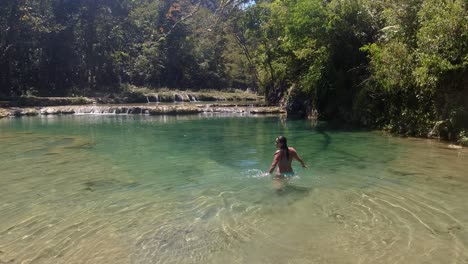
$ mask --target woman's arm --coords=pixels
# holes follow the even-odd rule
[[[307,166],[299,155],[295,149],[294,149],[293,153],[293,157],[300,162],[303,168],[307,168]]]
[[[271,166],[269,170],[270,175],[274,170],[279,161],[280,152],[279,150],[275,152],[274,158]]]

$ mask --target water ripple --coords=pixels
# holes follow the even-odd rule
[[[56,119],[68,133],[1,133],[0,194],[0,263],[273,263],[459,263],[468,263],[468,217],[465,204],[467,183],[464,172],[466,157],[445,148],[429,148],[417,141],[412,152],[396,139],[377,138],[371,134],[345,134],[327,133],[327,148],[321,149],[322,134],[305,134],[296,141],[303,157],[310,161],[308,170],[296,169],[299,176],[285,184],[284,192],[276,192],[272,186],[271,179],[264,171],[271,162],[271,152],[263,153],[262,149],[275,135],[257,136],[234,120],[221,118],[214,123],[208,121],[194,131],[192,125],[200,120],[180,120],[190,124],[181,123],[171,130],[172,123],[144,122],[131,126],[118,119],[93,123],[89,134],[71,133],[84,128]],[[223,146],[221,134],[212,131],[229,127],[227,139]],[[217,144],[207,145],[206,135],[217,136]],[[273,131],[269,124],[257,123],[259,130]],[[99,133],[100,126],[113,128]],[[165,142],[164,133],[169,133],[170,142]],[[250,146],[238,151],[237,145]],[[419,160],[425,160],[424,166],[417,165]],[[360,142],[364,149],[354,146]],[[179,138],[181,132],[188,137]],[[256,155],[254,159],[243,155]]]

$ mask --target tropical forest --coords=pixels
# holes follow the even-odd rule
[[[0,102],[30,97],[87,97],[129,94],[160,89],[202,91],[248,91],[262,96],[267,104],[283,106],[288,115],[306,118],[315,115],[318,119],[348,126],[376,129],[385,129],[401,135],[425,137],[432,133],[446,139],[468,144],[468,9],[466,0],[185,0],[3,0],[0,9]]]
[[[468,263],[468,0],[0,0],[0,264],[85,264],[286,264],[331,263],[335,264]]]

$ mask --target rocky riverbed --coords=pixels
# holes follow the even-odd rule
[[[16,107],[4,108],[0,108],[0,118],[5,117],[37,116],[40,115],[57,115],[80,114],[131,114],[154,115],[181,114],[216,113],[232,113],[255,114],[280,114],[285,113],[283,108],[276,106],[254,105],[226,104],[169,104],[165,105],[159,104],[142,104],[140,105],[83,105],[61,106],[36,107],[22,108]]]

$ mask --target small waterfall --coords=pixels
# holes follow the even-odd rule
[[[151,103],[158,103],[160,102],[160,98],[158,94],[148,94],[150,95],[146,95],[146,100],[148,104]]]
[[[135,106],[115,106],[101,105],[79,106],[67,106],[47,107],[40,110],[40,114],[49,115],[73,114],[82,115],[88,114],[93,115],[106,115],[113,114],[128,115],[132,114],[136,115],[140,114],[141,115],[190,114],[201,113],[250,113],[254,114],[273,113],[282,113],[280,109],[256,107],[254,104],[239,105],[239,104],[222,105],[216,104],[191,105],[187,104],[178,104],[176,105],[151,105],[145,106],[141,105]]]
[[[198,102],[198,100],[196,96],[194,95],[188,95],[189,99],[189,101],[194,102]]]

